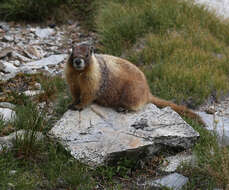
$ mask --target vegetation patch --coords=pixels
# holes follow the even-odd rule
[[[20,190],[41,189],[67,189],[71,190],[76,189],[85,190],[89,190],[93,189],[94,182],[89,172],[89,169],[71,158],[71,156],[61,148],[58,144],[52,143],[46,139],[46,143],[45,143],[39,145],[39,150],[33,158],[28,160],[18,154],[18,150],[14,149],[10,152],[6,153],[2,153],[0,156],[0,188],[4,190],[11,188]]]
[[[13,122],[3,121],[3,118],[0,118],[0,136],[6,135],[13,131],[21,129],[25,129],[39,131],[43,131],[47,132],[55,121],[62,116],[62,115],[67,109],[68,104],[72,101],[69,93],[64,80],[58,76],[53,77],[47,76],[41,74],[31,75],[20,74],[6,82],[2,83],[1,88],[3,92],[0,102],[10,102],[17,105],[14,110],[16,113],[16,117]],[[23,92],[30,90],[38,90],[36,84],[41,84],[39,88],[40,93],[34,96],[27,97]],[[46,120],[48,114],[53,116]]]
[[[94,27],[93,20],[95,9],[97,4],[95,0],[38,0],[40,1],[34,0],[0,0],[0,18],[4,20],[11,21],[32,21],[39,22],[44,21],[52,24],[56,22],[59,23],[65,23],[69,20],[73,19],[72,20],[76,19],[82,21],[82,23],[86,28],[90,28]]]
[[[57,9],[64,8],[60,6],[63,5],[68,1],[64,0],[43,0],[39,1],[35,0],[0,0],[0,15],[1,17],[6,19],[7,20],[20,20],[39,21],[43,20],[53,15],[57,15]]]
[[[216,187],[225,189],[228,187],[229,175],[228,170],[229,172],[229,150],[227,146],[222,146],[219,144],[220,138],[219,140],[215,132],[211,132],[204,128],[196,122],[187,118],[184,118],[195,130],[199,132],[200,137],[195,146],[193,150],[193,154],[195,157],[195,163],[185,164],[180,167],[178,171],[189,178],[189,182],[184,190],[201,189],[207,189],[212,190],[216,188]]]

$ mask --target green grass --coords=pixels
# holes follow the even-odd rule
[[[32,103],[28,98],[26,102],[26,104],[17,106],[15,110],[16,114],[14,121],[12,121],[12,127],[13,125],[16,131],[22,129],[26,130],[25,131],[24,135],[21,136],[17,135],[17,137],[14,142],[15,146],[14,147],[20,155],[27,158],[31,156],[36,156],[34,155],[39,154],[39,150],[41,143],[42,145],[42,140],[38,138],[38,131],[44,131],[45,127],[48,127],[45,112],[38,109],[36,104]]]
[[[29,21],[29,22],[33,21],[37,22],[58,23],[65,23],[69,20],[78,20],[82,21],[83,26],[87,28],[91,28],[94,26],[92,18],[93,18],[95,6],[95,0],[38,0],[40,1],[34,0],[0,0],[0,18],[4,20],[11,21]]]
[[[229,70],[228,67],[229,24],[222,22],[213,14],[208,12],[202,7],[198,7],[192,4],[192,1],[164,0],[144,0],[140,2],[135,0],[123,1],[114,0],[112,1],[106,1],[97,12],[96,21],[96,27],[101,45],[99,47],[102,52],[125,57],[142,68],[146,75],[153,94],[169,100],[174,100],[178,103],[183,103],[187,104],[191,101],[191,106],[195,107],[200,104],[208,97],[213,94],[219,97],[229,90],[228,77]],[[107,22],[107,20],[112,20],[112,22]]]
[[[32,159],[27,160],[23,158],[16,154],[17,153],[14,149],[10,152],[1,154],[0,159],[0,187],[2,190],[11,188],[20,190],[31,189],[45,189],[49,190],[56,189],[72,189],[91,190],[94,184],[87,167],[84,166],[71,158],[71,156],[67,153],[58,145],[54,143],[50,142],[46,138],[46,143],[43,144],[43,148],[40,150],[40,154]],[[16,172],[12,175],[12,170]]]
[[[20,20],[41,20],[45,18],[49,15],[50,15],[50,12],[54,12],[54,10],[64,1],[60,0],[43,0],[39,1],[33,0],[1,0],[0,3],[0,12],[1,12],[0,16],[1,16],[7,19],[13,19],[20,18]]]
[[[195,130],[199,132],[200,136],[199,140],[197,142],[194,147],[193,152],[196,157],[196,163],[193,165],[195,166],[186,164],[181,167],[178,172],[179,172],[188,177],[189,177],[189,182],[187,185],[186,190],[199,189],[207,189],[212,190],[217,187],[226,188],[229,180],[229,147],[220,146],[218,142],[216,133],[212,133],[204,128],[194,121],[186,118],[186,120]]]
[[[52,101],[57,98],[58,95],[64,93],[66,89],[66,82],[59,76],[55,76],[53,77],[41,75],[37,77],[37,81],[41,84],[41,90],[45,91],[43,92],[45,93],[41,93],[38,97],[38,101],[40,102],[44,101],[47,102]]]
[[[5,124],[5,121],[3,120],[3,116],[0,116],[0,131],[4,128]]]
[[[51,118],[48,117],[49,102],[42,110],[38,108],[38,101],[33,101],[37,99],[19,96],[15,92],[14,97],[15,102],[20,102],[15,109],[16,115],[15,120],[10,122],[16,132],[21,129],[25,131],[24,135],[17,135],[15,140],[13,142],[13,148],[9,151],[0,152],[0,189],[44,189],[50,190],[55,189],[72,189],[91,190],[95,185],[95,183],[89,168],[81,164],[74,159],[58,144],[57,144],[46,137],[46,133],[54,123],[52,120],[54,116]],[[38,78],[39,82],[42,84],[42,88],[45,92],[49,99],[52,92],[56,94],[57,97],[65,93],[63,80],[55,77],[48,79],[49,83],[45,82],[44,78]],[[52,113],[56,114],[60,115],[66,107],[67,103],[61,100],[55,104],[54,109],[59,111]],[[0,131],[5,129],[7,123],[0,119]],[[38,132],[43,133],[43,138],[39,139]],[[66,99],[66,96],[61,98]],[[52,96],[52,101],[54,101]]]

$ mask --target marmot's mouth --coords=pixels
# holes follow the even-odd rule
[[[77,70],[83,70],[85,67],[85,61],[82,59],[79,60],[79,58],[77,62],[75,61],[73,61],[73,67]]]
[[[73,65],[76,70],[83,70],[85,67],[81,65]]]

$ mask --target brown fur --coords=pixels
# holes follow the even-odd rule
[[[84,50],[81,51],[77,50],[73,50],[73,53],[66,64],[65,71],[66,78],[68,85],[69,83],[70,90],[74,100],[73,104],[74,108],[79,110],[82,109],[93,102],[95,102],[100,105],[110,107],[117,109],[119,108],[123,108],[127,110],[136,111],[140,109],[144,105],[148,103],[152,103],[161,108],[164,107],[169,106],[178,113],[197,120],[203,123],[199,116],[184,106],[180,106],[168,101],[157,98],[152,95],[143,72],[138,69],[135,65],[124,59],[108,55],[98,54],[94,54],[90,55],[87,65],[83,71],[79,71],[74,68],[71,63],[72,59],[71,57],[78,56],[78,54],[85,54]]]

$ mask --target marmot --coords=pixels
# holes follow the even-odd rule
[[[152,103],[161,108],[164,107],[169,106],[174,110],[180,114],[201,121],[200,117],[192,111],[186,107],[175,104],[169,101],[163,100],[152,95],[149,88],[145,75],[132,63],[124,59],[110,55],[100,54],[95,54],[92,48],[85,44],[81,44],[74,47],[70,56],[65,66],[65,74],[73,99],[73,103],[68,107],[72,109],[80,110],[93,102],[103,106],[115,108],[117,110],[122,110],[137,111],[144,105],[148,103]]]

